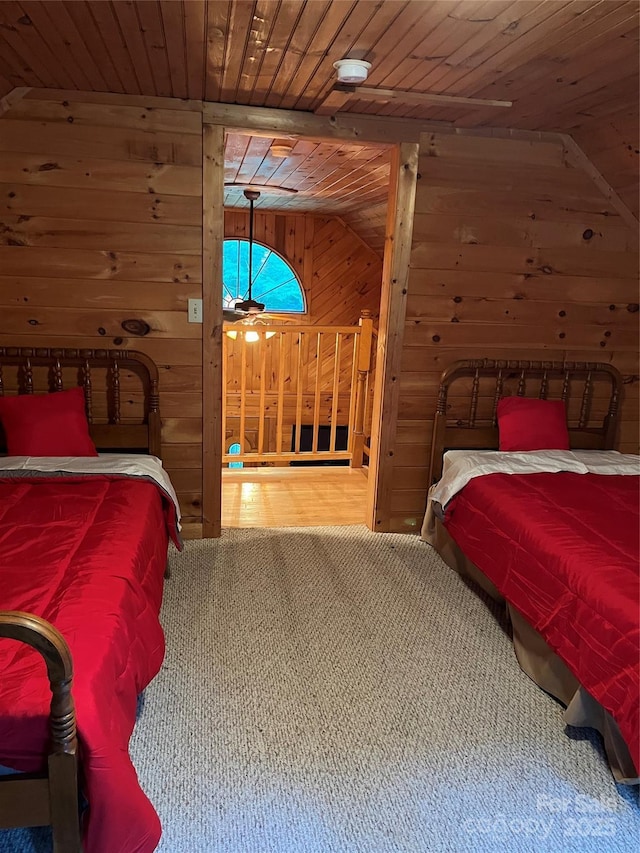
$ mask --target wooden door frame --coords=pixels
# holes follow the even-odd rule
[[[392,153],[385,238],[373,408],[366,523],[370,530],[378,532],[388,531],[390,525],[392,484],[399,397],[399,388],[407,302],[408,284],[418,170],[419,143],[410,142],[395,145]]]
[[[224,127],[203,125],[202,202],[203,206],[202,227],[202,320],[202,377],[203,383],[202,436],[202,538],[217,538],[221,534],[222,440],[222,336],[222,249],[224,237]]]
[[[346,139],[367,144],[391,145],[391,167],[381,297],[376,376],[375,380],[366,522],[371,530],[385,531],[389,519],[394,446],[398,404],[398,378],[402,348],[413,221],[420,130],[437,128],[421,122],[388,122],[370,117],[348,116],[339,124],[335,118],[260,108],[240,108],[222,104],[203,104],[203,111],[203,423],[203,538],[221,536],[222,444],[222,293],[219,284],[222,279],[222,246],[224,239],[224,132],[279,135],[285,132],[303,137],[338,140]]]

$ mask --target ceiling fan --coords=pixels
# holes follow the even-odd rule
[[[315,112],[319,114],[329,114],[344,107],[350,99],[357,98],[361,100],[403,103],[411,105],[431,105],[444,107],[451,106],[469,107],[510,108],[514,103],[508,100],[488,99],[462,96],[363,86],[372,63],[353,58],[347,58],[333,62],[337,72],[337,80]]]
[[[250,207],[249,228],[248,282],[247,298],[235,301],[233,307],[223,308],[223,320],[247,327],[254,327],[258,325],[265,325],[265,318],[268,316],[264,314],[265,304],[254,300],[252,294],[254,227],[254,203],[260,196],[260,191],[253,189],[245,189],[243,194],[248,199]],[[233,338],[237,338],[237,330],[228,330],[227,335]],[[268,338],[274,333],[267,333]]]
[[[333,91],[367,100],[396,101],[419,104],[434,104],[443,106],[454,105],[461,105],[467,107],[483,107],[508,108],[513,105],[513,101],[493,99],[487,99],[453,95],[417,92],[413,91],[366,87],[366,86],[335,84]]]
[[[262,184],[235,182],[225,182],[225,188],[240,188],[244,190],[245,197],[247,197],[247,191],[257,191],[258,198],[261,192],[273,195],[293,195],[298,193],[298,189],[281,186]]]
[[[232,308],[227,308],[223,309],[223,315],[225,320],[233,322],[238,322],[248,318],[252,318],[264,312],[265,304],[258,302],[252,298],[253,254],[254,212],[254,203],[260,196],[260,192],[252,189],[245,189],[243,195],[248,199],[250,206],[249,231],[248,285],[247,299],[236,300]]]

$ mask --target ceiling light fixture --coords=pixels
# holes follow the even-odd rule
[[[334,62],[333,65],[337,72],[337,78],[339,83],[358,84],[364,82],[367,78],[371,63],[363,60],[353,59],[347,58]]]
[[[292,153],[293,149],[293,145],[290,143],[275,143],[271,145],[269,150],[272,156],[279,158],[286,158]]]
[[[259,315],[264,311],[265,305],[256,301],[252,297],[253,272],[254,222],[254,203],[260,196],[260,191],[245,189],[244,194],[250,204],[249,221],[248,284],[248,298],[237,301],[233,308],[233,312],[239,312],[245,315],[242,319],[236,321],[236,325],[250,326],[265,325],[264,321]],[[254,329],[244,331],[245,340],[251,343],[260,340],[260,334]],[[225,330],[229,338],[235,340],[238,335],[238,329]],[[267,339],[275,335],[275,331],[268,331],[264,334]]]

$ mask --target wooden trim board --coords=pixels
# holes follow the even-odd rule
[[[372,417],[372,433],[369,463],[369,484],[366,523],[372,531],[386,531],[391,515],[391,500],[394,447],[398,414],[399,388],[407,299],[407,291],[414,216],[419,149],[417,143],[404,143],[395,147],[392,153],[390,187],[387,212],[387,229],[385,243],[374,397]]]
[[[224,127],[204,126],[203,131],[203,231],[202,274],[203,314],[202,347],[203,409],[203,521],[202,532],[203,538],[219,537],[221,532],[222,423],[222,294],[220,284],[222,280],[222,246],[224,238]]]
[[[32,91],[29,87],[16,87],[6,94],[4,97],[0,98],[0,117],[18,102],[28,95],[28,93]]]
[[[637,236],[640,222],[599,171],[572,136],[567,134],[562,136],[563,143],[568,156],[576,167],[586,172],[606,198]]]

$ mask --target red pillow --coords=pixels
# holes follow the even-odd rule
[[[39,395],[19,395],[0,398],[0,418],[6,437],[8,455],[15,456],[98,456],[96,449],[90,436],[85,411],[84,391],[80,386],[69,390]]]
[[[499,431],[499,451],[528,451],[549,449],[570,450],[570,445],[564,402],[511,396],[500,399],[497,408],[497,415]]]

